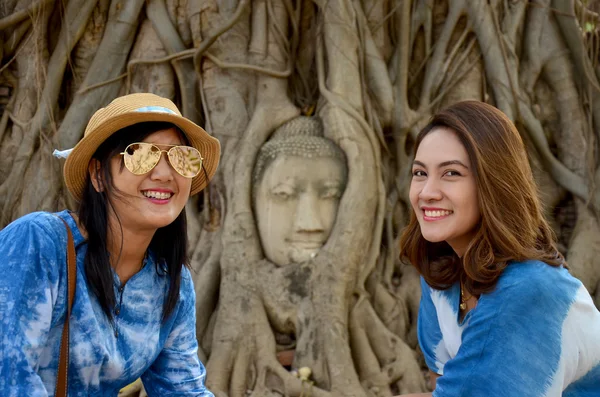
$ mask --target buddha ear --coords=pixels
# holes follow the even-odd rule
[[[101,169],[102,169],[101,164],[98,160],[94,158],[90,160],[88,167],[88,171],[90,175],[90,179],[93,186],[95,190],[99,193],[104,191],[104,182],[103,184]]]

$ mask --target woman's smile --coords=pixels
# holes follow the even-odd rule
[[[168,189],[162,189],[158,188],[156,189],[143,190],[142,193],[149,201],[155,204],[161,205],[168,204],[173,196],[174,192]]]
[[[422,207],[423,219],[426,221],[436,221],[445,219],[454,213],[449,210],[439,208],[427,207]]]

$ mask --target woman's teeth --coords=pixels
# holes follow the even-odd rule
[[[147,191],[142,191],[143,195],[149,198],[152,198],[164,200],[168,199],[174,194],[167,192]]]
[[[444,210],[425,210],[424,212],[425,216],[430,217],[441,217],[449,215],[453,212],[445,210]]]

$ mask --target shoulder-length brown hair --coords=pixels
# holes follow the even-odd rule
[[[430,243],[423,238],[415,213],[411,210],[411,218],[400,239],[400,255],[412,263],[430,286],[437,289],[445,289],[460,280],[470,293],[478,295],[492,290],[509,261],[539,260],[553,266],[566,265],[563,257],[556,248],[555,236],[544,217],[524,144],[515,126],[501,111],[486,103],[475,101],[463,101],[455,104],[437,113],[430,122],[418,135],[414,149],[415,154],[424,137],[438,127],[445,127],[454,131],[467,151],[475,176],[481,218],[474,237],[468,246],[461,260],[446,242]]]

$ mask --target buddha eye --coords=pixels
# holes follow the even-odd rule
[[[340,189],[336,188],[326,188],[328,189],[323,190],[320,195],[322,199],[338,199],[341,197],[341,193]]]
[[[288,200],[294,197],[295,196],[295,192],[291,189],[281,188],[277,188],[279,189],[275,189],[271,192],[272,196],[279,200]]]

